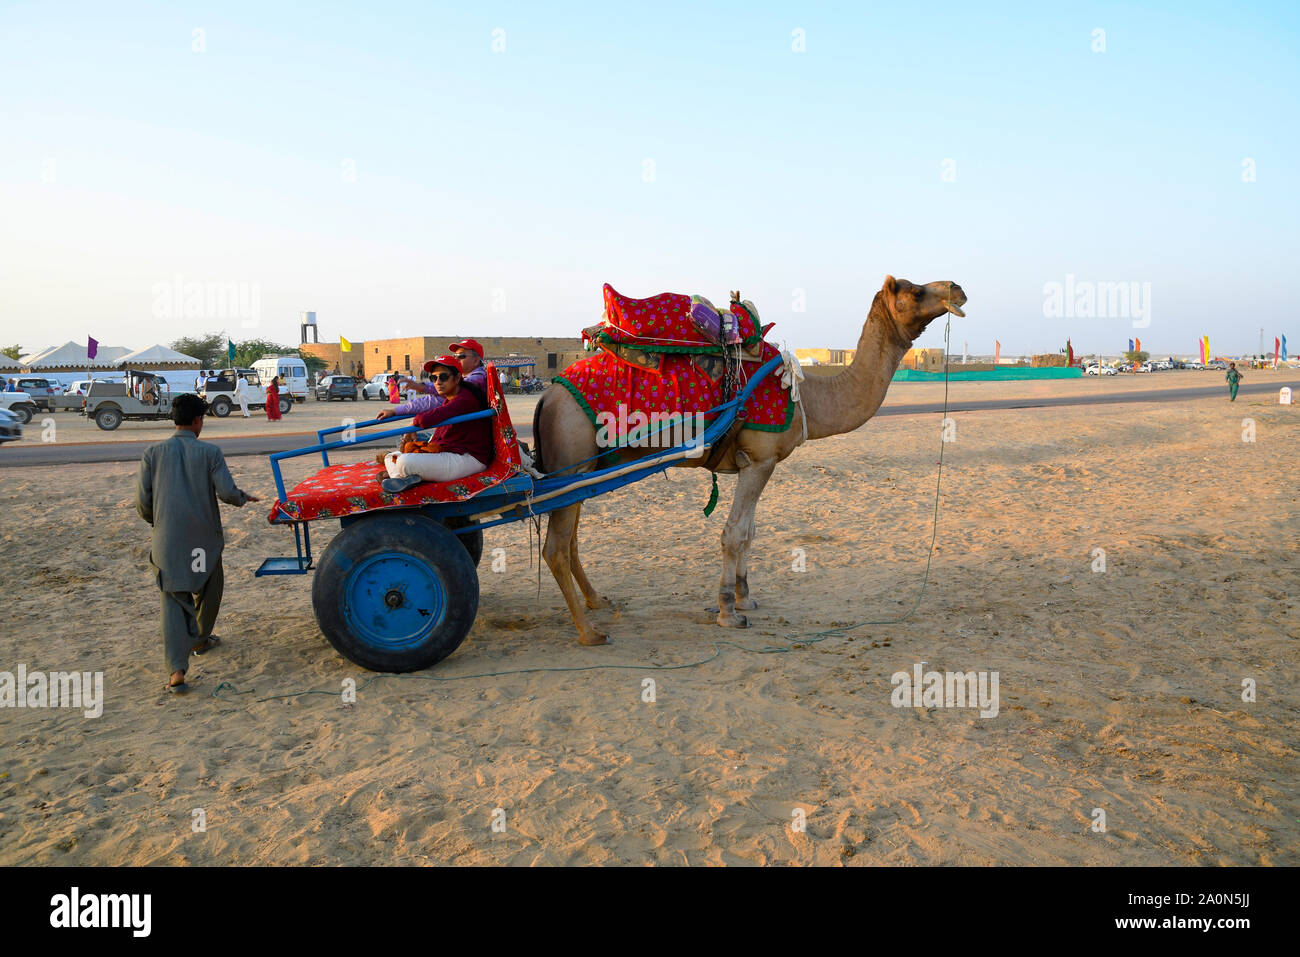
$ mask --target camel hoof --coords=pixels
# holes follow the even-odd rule
[[[754,610],[758,608],[758,604],[754,599],[746,597],[736,599],[734,607],[738,610]]]
[[[604,596],[598,596],[594,599],[586,599],[586,605],[588,609],[597,610],[608,609],[613,607],[612,601]]]
[[[717,624],[722,627],[733,628],[748,628],[748,619],[743,615],[735,614],[729,615],[720,613],[717,619]]]
[[[607,635],[594,632],[590,635],[579,635],[579,641],[580,645],[587,646],[599,646],[609,643],[609,639]]]

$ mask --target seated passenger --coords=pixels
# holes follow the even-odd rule
[[[447,352],[461,363],[462,373],[461,385],[475,391],[481,400],[485,402],[487,389],[486,369],[482,362],[482,347],[476,340],[467,339],[450,345]],[[444,400],[432,379],[426,382],[402,377],[401,386],[421,393],[411,400],[397,404],[393,409],[381,409],[377,414],[377,419],[417,414],[439,407]],[[437,360],[432,360],[424,364],[424,372],[431,374]]]
[[[423,481],[445,482],[487,470],[494,454],[491,416],[445,427],[438,424],[449,419],[483,410],[487,407],[477,391],[464,385],[460,361],[455,356],[443,355],[432,361],[434,382],[441,400],[440,406],[420,413],[413,422],[418,430],[436,426],[427,447],[436,449],[430,452],[390,452],[382,458],[389,478],[382,482],[385,492],[401,492]]]

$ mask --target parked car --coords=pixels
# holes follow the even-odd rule
[[[218,376],[210,377],[207,381],[202,395],[213,415],[222,418],[227,417],[238,404],[235,395],[236,380],[240,373],[244,376],[247,386],[247,404],[250,409],[266,409],[266,389],[258,373],[252,369],[225,369]],[[281,388],[278,404],[281,414],[287,414],[293,406],[293,396]]]
[[[29,420],[30,416],[25,420],[15,413],[7,409],[0,409],[0,443],[19,440],[22,436],[22,427],[25,421]]]
[[[367,400],[374,398],[386,401],[389,397],[388,381],[391,373],[381,373],[374,376],[364,384],[361,390],[361,398]]]
[[[24,392],[0,392],[0,408],[15,415],[21,424],[25,424],[30,421],[38,409],[34,399]]]
[[[54,396],[55,392],[49,381],[45,378],[19,377],[17,383],[17,390],[28,394],[35,405],[40,411],[51,411],[51,400]]]
[[[1149,373],[1153,371],[1153,367],[1151,361],[1147,361],[1140,364],[1135,371],[1139,373]]]
[[[126,419],[150,421],[171,418],[171,394],[161,376],[142,371],[128,370],[124,382],[93,381],[85,399],[82,413],[93,419],[101,430],[114,431]]]
[[[332,375],[323,378],[316,388],[316,400],[322,401],[350,399],[354,401],[358,398],[358,389],[356,381],[352,376],[342,375]]]
[[[1117,375],[1117,371],[1112,367],[1098,364],[1091,364],[1084,368],[1084,375],[1104,376]]]

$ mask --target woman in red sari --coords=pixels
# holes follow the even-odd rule
[[[279,421],[282,417],[279,405],[279,380],[277,375],[271,381],[266,390],[266,412],[269,421]]]

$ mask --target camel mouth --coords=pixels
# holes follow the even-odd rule
[[[945,300],[943,304],[952,315],[965,318],[965,314],[960,307],[960,305]]]

